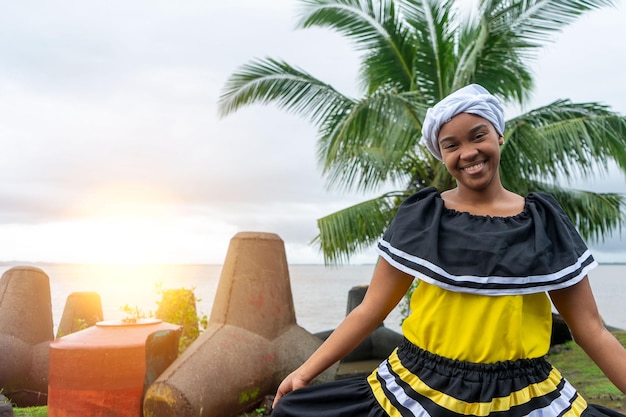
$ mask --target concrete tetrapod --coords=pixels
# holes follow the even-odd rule
[[[144,402],[144,417],[227,417],[236,415],[256,404],[266,395],[274,394],[280,381],[301,363],[321,344],[321,340],[297,325],[295,316],[287,263],[283,242],[278,235],[269,233],[242,232],[232,237],[222,271],[207,329],[147,390]],[[318,383],[334,380],[336,364],[318,378]]]
[[[39,268],[23,266],[17,266],[5,271],[0,280],[0,391],[19,406],[45,405],[47,401],[49,345],[54,338],[49,277]]]
[[[101,300],[99,294],[95,292],[73,292],[67,297],[61,320],[57,332],[56,339],[95,325],[98,322],[103,320],[103,313]]]

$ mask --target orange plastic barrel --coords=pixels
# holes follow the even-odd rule
[[[87,329],[60,338],[50,344],[48,395],[48,417],[140,417],[141,400],[146,369],[145,358],[145,345],[147,337],[154,332],[162,330],[178,329],[178,326],[156,319],[140,319],[133,322],[119,321],[102,321]]]

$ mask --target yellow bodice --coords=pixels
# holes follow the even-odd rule
[[[492,363],[500,361],[542,357],[549,351],[552,322],[550,299],[544,292],[522,295],[489,296],[449,291],[437,286],[420,281],[411,299],[411,315],[403,322],[402,329],[405,337],[418,347],[447,358],[481,363]]]

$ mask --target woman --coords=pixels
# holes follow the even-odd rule
[[[422,133],[429,150],[445,164],[458,186],[442,193],[430,187],[406,199],[378,245],[380,258],[364,300],[304,364],[285,378],[278,388],[273,416],[314,417],[353,416],[418,416],[499,415],[584,416],[621,415],[601,407],[588,405],[575,389],[544,358],[549,349],[551,326],[551,300],[569,326],[574,338],[620,390],[626,393],[626,351],[602,324],[586,275],[597,264],[576,230],[552,196],[534,192],[524,198],[505,189],[500,180],[499,165],[504,126],[503,110],[498,100],[479,85],[470,85],[455,92],[427,111]],[[411,299],[411,314],[401,326],[406,340],[367,378],[359,378],[306,387],[321,372],[350,352],[385,318],[405,294],[414,278],[420,281]]]

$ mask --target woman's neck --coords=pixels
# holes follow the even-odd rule
[[[442,193],[441,196],[447,208],[462,212],[467,212],[471,214],[498,217],[506,217],[515,215],[521,213],[524,209],[525,201],[523,197],[507,190],[502,186],[497,187],[492,187],[487,190],[471,190],[457,187]]]

